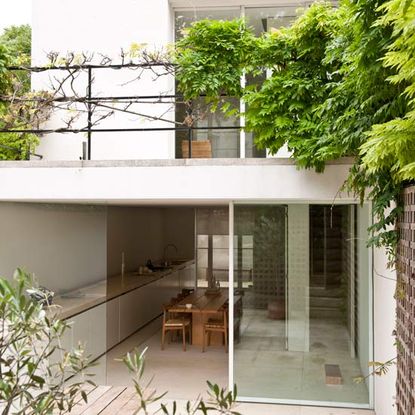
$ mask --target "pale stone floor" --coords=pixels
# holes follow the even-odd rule
[[[244,310],[244,316],[241,327],[241,342],[235,346],[235,379],[241,396],[292,399],[311,401],[347,402],[363,404],[368,403],[368,390],[365,383],[358,384],[353,380],[361,375],[359,359],[350,357],[350,340],[345,326],[335,320],[310,320],[310,348],[308,352],[292,352],[286,351],[284,341],[285,329],[283,321],[266,319],[266,310]],[[343,385],[325,385],[324,364],[334,364],[339,365],[342,375]],[[367,365],[367,361],[362,364]]]
[[[148,346],[148,350],[146,354],[146,374],[147,380],[154,375],[153,385],[159,393],[168,391],[164,401],[176,400],[180,405],[189,399],[196,399],[202,391],[207,391],[206,380],[209,380],[222,386],[226,386],[228,382],[227,374],[228,356],[221,347],[209,347],[205,353],[201,352],[200,347],[189,346],[187,351],[183,352],[179,343],[170,343],[164,351],[160,351],[160,320],[157,320],[129,338],[110,351],[105,358],[101,359],[101,375],[94,380],[101,384],[108,384],[116,386],[131,385],[131,379],[123,363],[115,360],[137,347],[139,351]],[[367,410],[336,408],[311,407],[291,405],[278,405],[243,403],[239,403],[236,409],[244,415],[371,415],[375,413]],[[251,369],[245,380],[237,379],[240,396],[243,389],[251,386],[247,379],[256,379],[267,374],[254,373],[256,369],[262,371],[263,366],[251,363]],[[244,331],[246,336],[255,334],[249,331],[249,313],[245,313]],[[267,360],[266,354],[258,348],[256,359],[252,353],[248,359],[254,360],[263,359]],[[284,376],[288,390],[295,386],[292,382],[296,379]],[[284,370],[290,371],[293,362],[287,358]],[[235,350],[236,360],[239,353],[247,349]],[[277,359],[280,369],[284,359]],[[254,382],[254,387],[260,387],[260,383]],[[243,372],[236,372],[236,376],[241,376]],[[250,396],[254,396],[254,390],[250,390]]]

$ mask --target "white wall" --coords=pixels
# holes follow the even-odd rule
[[[168,244],[174,244],[178,249],[176,253],[173,247],[169,247],[166,252],[168,259],[190,259],[194,258],[195,232],[195,212],[194,208],[181,207],[175,208],[170,207],[168,208],[162,209],[163,215],[163,231],[164,247]]]
[[[396,285],[396,273],[387,267],[387,258],[384,249],[375,249],[373,258],[374,280],[374,361],[385,362],[393,358],[398,354],[394,345],[395,339],[392,333],[395,329],[396,325],[396,303],[394,296]],[[391,415],[396,414],[395,397],[396,367],[392,366],[389,370],[389,373],[383,376],[376,376],[374,380],[375,382],[375,405],[376,415]]]
[[[172,39],[169,0],[155,0],[144,2],[140,0],[124,0],[120,3],[109,1],[90,0],[86,2],[82,0],[34,0],[33,9],[33,63],[38,64],[45,62],[45,52],[54,51],[96,51],[112,55],[118,54],[121,47],[128,48],[132,42],[148,43],[152,46],[159,47]]]
[[[120,4],[116,2],[92,0],[34,0],[32,38],[32,60],[34,65],[41,65],[47,63],[46,54],[51,51],[58,51],[64,56],[67,52],[95,54],[94,63],[99,63],[101,59],[99,53],[112,58],[114,63],[120,63],[119,55],[122,47],[127,52],[132,43],[146,44],[149,50],[159,50],[166,47],[173,39],[173,19],[168,0],[154,0],[145,3],[137,0],[125,0]],[[174,132],[119,132],[115,133],[93,133],[92,159],[129,159],[174,158]],[[154,73],[148,70],[143,74],[138,82],[129,82],[139,75],[141,71],[124,69],[122,70],[101,69],[93,71],[94,83],[92,89],[92,96],[121,96],[170,94],[174,92],[174,80],[172,76],[164,76],[154,81]],[[46,159],[61,160],[78,160],[82,153],[82,142],[87,139],[84,134],[45,134],[37,151]],[[126,128],[171,127],[171,123],[147,120],[139,116],[117,112],[116,115],[100,123],[96,128]],[[65,72],[47,71],[49,72],[34,75],[32,84],[35,89],[50,89],[51,79],[56,76],[67,76]],[[129,111],[160,116],[166,111],[167,105],[137,104],[130,107]],[[69,116],[63,110],[54,115],[44,128],[66,127],[59,118]],[[76,93],[85,96],[86,91],[85,74],[80,81],[76,83]],[[174,121],[174,111],[163,115],[167,120]],[[73,125],[78,128],[86,126],[84,118]],[[74,95],[67,90],[67,95]]]
[[[154,262],[164,258],[164,249],[167,244],[173,244],[178,248],[177,252],[170,246],[166,252],[169,259],[194,259],[194,208],[170,207],[166,208],[154,207],[109,207],[108,209],[108,234],[107,241],[108,255],[107,264],[108,276],[119,275],[121,271],[121,256],[124,251],[125,271],[136,271],[140,265],[144,265],[149,258]]]
[[[108,209],[108,237],[107,241],[108,253],[108,265],[107,263],[108,276],[121,275],[121,256],[124,251],[125,271],[136,271],[140,265],[145,265],[147,259],[155,260],[161,258],[163,250],[163,227],[162,216],[160,208],[110,207]]]
[[[63,292],[104,279],[106,274],[106,209],[102,207],[97,207],[65,205],[21,204],[13,203],[0,203],[0,227],[2,236],[0,240],[0,276],[11,277],[15,268],[21,267],[34,274],[40,283],[56,292]]]

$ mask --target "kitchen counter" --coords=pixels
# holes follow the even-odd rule
[[[120,275],[111,277],[94,284],[54,297],[54,304],[59,307],[58,316],[61,319],[67,319],[79,314],[91,308],[109,301],[115,298],[164,278],[174,272],[181,270],[194,264],[194,260],[190,260],[177,265],[175,265],[168,269],[140,275],[135,272],[127,273],[123,276]]]

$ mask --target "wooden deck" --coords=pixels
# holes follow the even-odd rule
[[[88,402],[86,403],[81,399],[72,410],[69,414],[74,415],[112,415],[116,414],[123,415],[130,415],[135,414],[139,406],[134,387],[97,386],[87,392]]]

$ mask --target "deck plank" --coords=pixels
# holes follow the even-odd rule
[[[134,415],[139,407],[139,400],[137,396],[133,396],[121,409],[121,410],[120,414],[125,415]]]
[[[80,415],[84,412],[85,408],[92,404],[93,403],[102,396],[105,392],[111,388],[111,386],[97,386],[89,391],[85,391],[87,392],[87,397],[88,401],[86,402],[81,398],[71,411],[70,414],[73,415]]]
[[[78,392],[75,397],[74,400],[74,405],[72,408],[71,412],[66,411],[64,414],[75,414],[75,408],[82,407],[85,403],[82,397],[81,392]],[[83,391],[88,395],[96,389],[98,387],[95,385],[87,384],[82,387],[82,391]],[[55,409],[53,412],[54,415],[62,414],[62,411],[59,409]]]
[[[81,413],[83,415],[97,415],[101,413],[107,406],[111,404],[111,402],[117,398],[126,388],[124,385],[120,387],[111,387],[107,390],[96,400],[92,403],[87,405]]]
[[[135,398],[137,393],[133,387],[128,387],[109,404],[103,411],[98,414],[103,415],[113,415],[119,413],[123,415],[129,414],[127,413],[124,408],[130,400],[134,400],[134,410],[136,410],[138,406],[138,402]],[[133,411],[129,413],[135,413]]]

